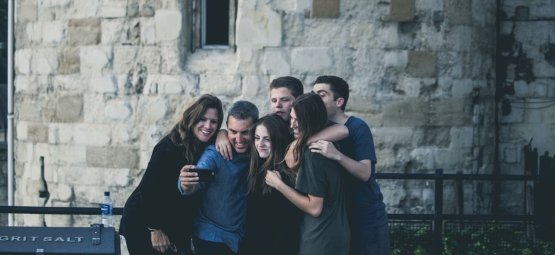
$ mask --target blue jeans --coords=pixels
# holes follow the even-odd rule
[[[196,255],[233,255],[237,254],[235,253],[229,249],[229,248],[226,244],[222,243],[208,241],[200,239],[196,237],[193,237],[193,242],[194,250]]]

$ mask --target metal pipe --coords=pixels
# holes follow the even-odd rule
[[[7,112],[7,141],[8,153],[7,157],[8,177],[8,205],[13,207],[14,203],[14,154],[13,147],[14,149],[13,125],[14,118],[13,111],[13,96],[14,92],[13,77],[14,73],[13,62],[14,64],[13,57],[14,47],[13,43],[14,9],[14,0],[8,0],[8,25],[7,46],[8,44],[7,53],[8,58],[7,69],[7,97],[8,101]],[[14,226],[14,215],[10,213],[8,216],[8,226]]]

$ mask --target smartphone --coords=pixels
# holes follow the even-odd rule
[[[191,172],[197,172],[199,178],[199,182],[213,182],[215,179],[215,171],[211,169],[200,168],[196,168],[194,169],[190,169]]]

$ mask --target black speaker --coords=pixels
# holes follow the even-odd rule
[[[80,254],[109,255],[120,255],[119,236],[113,227],[102,227],[102,225],[94,225],[90,227],[0,227],[0,254],[45,254],[65,254],[69,255]]]

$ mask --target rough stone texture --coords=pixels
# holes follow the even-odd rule
[[[101,37],[101,24],[100,19],[77,19],[73,20],[68,20],[68,44],[73,46],[84,45],[94,45],[100,43]]]
[[[170,129],[184,109],[202,93],[211,93],[222,99],[226,108],[237,98],[254,101],[264,113],[268,112],[268,82],[280,75],[290,75],[300,78],[309,92],[311,83],[319,74],[338,74],[349,82],[352,93],[346,110],[366,120],[374,135],[380,172],[429,172],[436,168],[491,173],[496,159],[504,173],[519,173],[523,165],[518,150],[533,137],[533,144],[541,151],[554,151],[553,109],[523,109],[517,101],[552,98],[555,94],[551,85],[555,77],[549,54],[551,21],[502,23],[501,32],[515,40],[503,52],[522,56],[533,60],[532,80],[519,79],[517,72],[512,77],[515,94],[509,100],[512,106],[510,114],[499,116],[499,144],[495,145],[495,67],[500,63],[491,59],[495,48],[495,1],[430,0],[412,1],[366,1],[354,0],[326,1],[331,7],[312,0],[288,0],[280,1],[252,0],[238,1],[233,47],[226,49],[190,49],[187,7],[182,2],[141,0],[89,1],[65,0],[36,1],[18,0],[15,30],[15,102],[17,203],[35,204],[37,158],[42,155],[47,158],[52,199],[51,205],[70,206],[97,206],[103,190],[112,190],[116,205],[120,207],[140,180],[155,144]],[[380,180],[389,213],[430,211],[430,199],[425,196],[426,186],[424,182]],[[476,194],[465,201],[465,212],[491,212],[487,194],[492,187],[465,186],[465,194]],[[96,216],[47,216],[48,223],[67,225],[86,225],[97,220]],[[553,17],[554,7],[536,1],[527,4],[531,17]],[[507,17],[512,17],[516,6],[524,4],[519,0],[506,0],[501,8]],[[445,191],[445,210],[452,210],[454,190]],[[322,18],[316,11],[317,7],[335,11],[334,18]],[[35,224],[39,218],[25,215],[18,218],[18,223]],[[505,206],[510,210],[517,208],[519,201]],[[500,157],[495,159],[495,146],[499,147]],[[81,186],[79,177],[88,177]],[[479,191],[485,200],[478,202]],[[509,192],[507,198],[517,196]]]
[[[63,96],[57,100],[56,105],[56,109],[54,117],[54,122],[77,122],[83,119],[83,115],[82,117],[83,111],[83,100],[82,96]]]
[[[437,73],[437,63],[436,54],[429,52],[417,52],[411,51],[413,52],[409,52],[407,72],[412,75],[416,77],[434,77]]]
[[[402,22],[406,22],[411,21],[414,19],[415,15],[415,0],[391,0],[390,5],[390,10],[389,14],[385,19],[389,21]]]
[[[61,48],[60,58],[60,62],[58,72],[61,74],[67,74],[78,73],[80,70],[80,49],[77,47],[64,47],[66,48]]]
[[[312,11],[311,16],[314,18],[335,18],[339,16],[340,14],[340,0],[312,0]]]
[[[181,24],[182,15],[179,11],[171,10],[156,10],[155,20],[156,36],[158,42],[172,41],[178,38],[181,31]]]
[[[138,166],[138,162],[139,156],[136,149],[132,147],[122,147],[118,146],[108,147],[104,147],[88,146],[86,150],[86,164],[92,167],[113,168],[135,168]]]

